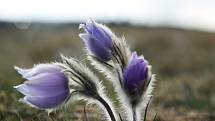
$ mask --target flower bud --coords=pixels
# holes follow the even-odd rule
[[[105,61],[109,61],[111,59],[112,41],[112,36],[114,36],[114,34],[106,27],[100,24],[99,24],[92,20],[89,20],[85,23],[87,24],[81,24],[80,27],[84,29],[86,33],[83,33],[79,34],[80,38],[83,40],[85,44],[87,49],[93,54],[100,59],[101,59]]]
[[[26,96],[20,100],[25,103],[29,104],[35,107],[43,109],[49,109],[54,108],[65,102],[68,98],[70,94],[69,91],[68,79],[64,73],[63,73],[61,68],[55,65],[51,64],[40,64],[30,69],[23,69],[16,67],[15,68],[18,72],[18,73],[22,75],[23,78],[28,79],[22,84],[14,87],[19,91]]]
[[[142,92],[143,92],[147,81],[148,81],[149,77],[149,69],[148,62],[142,57],[137,57],[139,56],[135,53],[137,52],[133,52],[129,63],[123,75],[124,81],[123,85],[126,92],[132,99],[133,101],[137,101],[140,96],[141,98]]]

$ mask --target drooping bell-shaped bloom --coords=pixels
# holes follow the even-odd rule
[[[49,109],[54,108],[64,103],[68,100],[70,93],[69,95],[69,90],[68,79],[64,73],[63,73],[61,68],[53,64],[40,64],[30,69],[23,69],[16,67],[15,68],[19,74],[21,74],[24,79],[25,77],[26,81],[22,84],[14,87],[19,91],[26,96],[20,100],[25,103],[26,103],[38,108],[45,109]]]
[[[125,71],[124,72],[123,76],[124,80],[123,84],[124,88],[128,95],[135,99],[132,100],[137,100],[134,98],[139,98],[137,97],[141,96],[142,92],[147,81],[149,76],[149,72],[148,74],[149,69],[148,62],[142,57],[138,57],[137,53],[135,52],[133,52],[129,63]]]
[[[79,34],[80,38],[83,40],[85,44],[87,49],[93,54],[100,59],[101,59],[105,61],[109,61],[111,59],[112,41],[112,36],[114,36],[114,34],[106,27],[100,24],[99,24],[92,20],[89,20],[85,23],[87,24],[81,24],[80,27],[84,29],[86,33],[83,33]]]

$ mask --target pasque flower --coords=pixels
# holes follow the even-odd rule
[[[30,69],[23,69],[16,67],[15,68],[20,75],[27,80],[22,84],[14,87],[19,91],[26,96],[20,100],[25,103],[26,103],[38,108],[45,109],[49,109],[54,108],[58,106],[67,101],[68,98],[70,94],[69,93],[69,89],[68,80],[64,73],[63,73],[61,68],[56,65],[52,64],[40,64]]]
[[[142,94],[146,84],[149,78],[149,69],[148,62],[142,57],[138,57],[137,53],[135,52],[133,52],[129,63],[125,71],[124,72],[123,76],[124,80],[123,85],[126,92],[131,98],[132,99],[132,103],[137,103],[138,98],[140,98]]]
[[[86,33],[82,33],[78,35],[81,37],[85,44],[87,49],[93,54],[100,59],[101,59],[105,61],[109,61],[111,58],[112,40],[112,36],[114,36],[114,34],[106,27],[100,24],[99,24],[92,20],[89,20],[85,23],[87,24],[81,24],[80,27],[84,29]]]

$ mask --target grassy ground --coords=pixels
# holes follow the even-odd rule
[[[150,120],[157,111],[158,114],[158,120],[163,121],[214,121],[215,119],[215,64],[214,65],[215,59],[215,33],[209,33],[205,32],[166,28],[149,28],[145,27],[117,26],[112,25],[111,28],[120,36],[125,36],[132,49],[144,55],[153,66],[153,70],[157,75],[158,81],[154,93],[154,97],[150,106],[149,118]],[[0,109],[0,120],[15,121],[54,121],[82,120],[84,104],[82,103],[67,108],[67,113],[63,113],[59,111],[52,113],[48,116],[46,112],[28,107],[28,106],[19,103],[18,100],[22,95],[16,92],[12,87],[19,84],[23,81],[17,73],[13,69],[13,64],[22,67],[30,67],[35,63],[47,62],[55,60],[59,60],[59,52],[69,56],[77,57],[81,59],[85,58],[84,49],[79,49],[85,47],[78,37],[79,30],[77,25],[59,26],[37,25],[32,25],[28,30],[21,30],[10,24],[4,27],[0,26]],[[97,121],[96,117],[101,117],[97,111],[91,107],[87,107],[87,114],[90,120]],[[112,86],[108,84],[108,89],[111,90]]]

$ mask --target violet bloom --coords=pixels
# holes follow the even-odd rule
[[[80,37],[80,39],[81,37],[85,44],[87,49],[93,54],[100,59],[104,60],[105,61],[109,61],[111,58],[112,40],[113,33],[106,27],[100,24],[99,24],[92,20],[89,20],[85,23],[87,24],[81,24],[80,27],[84,29],[86,33],[79,34]]]
[[[55,65],[51,64],[40,64],[30,69],[23,69],[16,67],[15,68],[21,76],[27,80],[22,84],[15,87],[18,91],[25,95],[26,96],[20,100],[25,103],[26,103],[38,108],[44,109],[48,109],[55,108],[61,104],[68,100],[69,95],[69,90],[68,79],[63,72],[61,68]]]
[[[144,89],[147,81],[148,81],[149,78],[148,73],[149,68],[148,67],[148,62],[142,57],[138,57],[137,53],[135,52],[133,52],[129,63],[125,71],[124,72],[123,76],[124,80],[123,84],[124,88],[127,93],[131,98],[132,99],[132,103],[138,103],[135,101],[138,101],[143,92]]]

